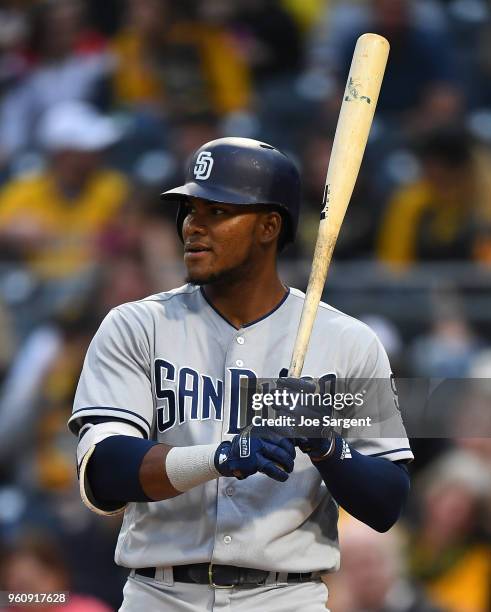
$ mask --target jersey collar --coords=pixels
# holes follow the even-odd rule
[[[291,288],[287,287],[284,295],[278,304],[274,308],[264,315],[257,319],[242,326],[238,328],[229,321],[212,303],[207,297],[202,286],[200,290],[202,296],[206,302],[219,317],[235,330],[248,328],[260,322],[269,317],[281,307],[284,303],[290,294],[290,289]]]

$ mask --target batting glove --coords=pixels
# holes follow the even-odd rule
[[[254,427],[251,425],[245,428],[230,441],[224,441],[218,446],[214,460],[217,471],[223,476],[233,476],[241,480],[257,472],[263,473],[275,480],[282,482],[288,480],[288,474],[293,471],[296,453],[293,441],[277,435],[273,432],[267,436],[262,433],[260,437],[254,436]]]
[[[295,417],[296,422],[294,443],[303,452],[309,455],[310,459],[314,462],[322,460],[328,457],[335,451],[335,432],[332,426],[305,427],[297,426],[303,418],[316,418],[321,419],[325,415],[332,416],[332,407],[320,407],[299,401],[307,394],[316,394],[316,384],[311,380],[289,377],[283,377],[276,380],[277,388],[299,396],[299,400],[293,410],[291,410],[286,406],[275,407],[278,412]]]

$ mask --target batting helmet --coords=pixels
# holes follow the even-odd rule
[[[280,247],[294,240],[298,223],[300,203],[300,178],[296,167],[287,156],[269,144],[247,138],[225,137],[206,143],[193,154],[188,167],[185,184],[160,194],[162,199],[178,203],[177,224],[178,233],[182,241],[182,226],[186,213],[182,202],[188,197],[195,197],[217,202],[239,205],[250,205],[261,204],[275,207],[282,215],[284,226]]]

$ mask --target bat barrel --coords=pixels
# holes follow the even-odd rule
[[[318,306],[322,293],[338,235],[354,188],[369,135],[387,61],[390,46],[385,38],[376,34],[368,33],[361,36],[357,41],[344,93],[327,173],[322,205],[321,219],[311,272],[288,375],[297,377],[301,374]]]

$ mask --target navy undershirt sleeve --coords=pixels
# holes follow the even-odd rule
[[[94,498],[101,502],[145,502],[152,501],[144,492],[141,486],[139,478],[139,472],[141,464],[145,455],[157,442],[130,436],[117,435],[109,437],[98,443],[87,465],[87,477]]]
[[[362,454],[350,447],[351,458],[347,457],[346,444],[341,437],[337,435],[335,451],[332,456],[322,461],[313,463],[320,473],[325,483],[336,502],[350,514],[379,532],[384,532],[391,528],[399,518],[408,496],[410,485],[409,474],[404,464],[391,462],[390,460],[379,457],[371,457]]]
[[[314,463],[337,503],[352,515],[378,531],[386,531],[397,521],[408,495],[409,489],[409,476],[405,467],[382,458],[365,456],[351,448],[351,459],[341,459],[343,448],[343,440],[338,435],[334,455],[323,461]],[[139,479],[139,470],[144,456],[156,442],[128,436],[111,436],[98,444],[87,466],[87,475],[92,492],[96,499],[102,501],[121,501],[125,502],[152,501],[143,491]]]

